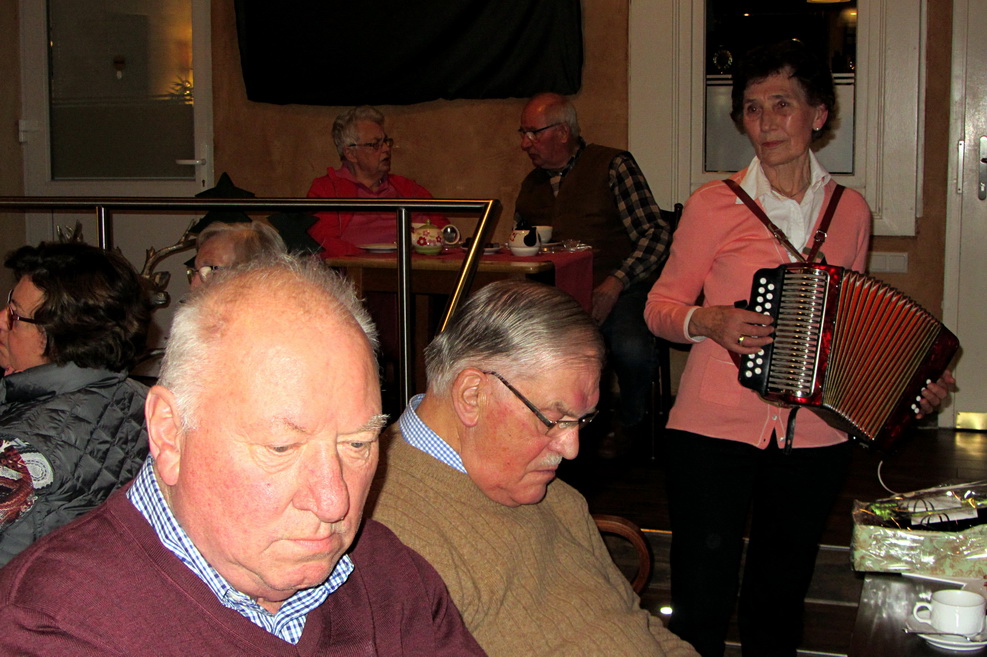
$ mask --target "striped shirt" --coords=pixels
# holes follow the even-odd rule
[[[414,447],[426,453],[463,474],[467,474],[459,454],[421,420],[417,415],[416,410],[424,397],[422,393],[411,398],[407,407],[399,419],[399,426],[404,440]]]
[[[296,592],[284,602],[276,613],[269,612],[248,596],[234,589],[204,558],[175,518],[165,500],[154,475],[153,459],[149,456],[127,493],[128,498],[153,527],[163,545],[202,580],[224,606],[236,611],[261,628],[292,644],[297,644],[301,637],[308,613],[323,603],[329,595],[345,582],[355,567],[347,554],[341,558],[328,579],[321,585]]]

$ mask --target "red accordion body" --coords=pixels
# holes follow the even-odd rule
[[[891,447],[914,417],[917,400],[923,387],[943,373],[959,346],[957,338],[934,317],[902,292],[876,279],[854,271],[828,265],[796,263],[760,270],[755,274],[748,309],[774,317],[774,342],[757,354],[741,356],[739,383],[756,391],[768,401],[790,405],[805,405],[817,411],[827,422],[857,438],[883,449]]]

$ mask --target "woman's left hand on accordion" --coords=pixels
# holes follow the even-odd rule
[[[948,368],[936,382],[929,383],[922,391],[922,395],[919,401],[921,410],[916,415],[917,418],[921,418],[939,409],[947,397],[950,390],[957,382]]]

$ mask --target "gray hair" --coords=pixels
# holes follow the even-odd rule
[[[383,126],[385,118],[381,112],[373,107],[364,105],[353,108],[337,116],[332,127],[332,135],[335,146],[341,160],[345,160],[344,153],[345,148],[355,143],[359,136],[355,125],[359,121],[369,121]]]
[[[578,140],[580,136],[580,129],[575,107],[567,97],[556,93],[544,93],[532,98],[542,100],[545,104],[545,109],[543,115],[546,121],[546,125],[550,125],[556,123],[564,124],[568,126],[570,133],[574,140]]]
[[[205,385],[220,372],[224,364],[217,360],[217,347],[226,333],[226,328],[240,311],[236,306],[239,301],[259,290],[270,300],[272,309],[290,304],[306,309],[327,309],[337,315],[350,318],[360,327],[375,354],[379,345],[376,329],[368,312],[357,296],[353,283],[311,256],[280,255],[274,258],[253,261],[236,269],[221,272],[214,282],[195,291],[176,312],[160,372],[159,383],[175,395],[183,430],[194,430],[198,423],[198,403]],[[330,345],[313,345],[313,349],[333,348]]]
[[[555,287],[529,281],[503,280],[488,284],[470,297],[445,331],[435,338],[425,350],[428,391],[444,395],[457,375],[467,367],[497,371],[506,377],[523,379],[569,362],[585,359],[595,360],[602,369],[605,357],[605,349],[602,336],[595,321],[571,296]]]
[[[258,259],[272,258],[288,253],[285,243],[276,229],[265,223],[257,221],[228,223],[215,221],[211,223],[198,234],[195,248],[200,249],[209,241],[221,235],[225,235],[233,239],[234,261],[230,266],[237,266]]]

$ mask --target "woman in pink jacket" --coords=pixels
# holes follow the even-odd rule
[[[831,72],[795,40],[752,50],[734,73],[732,117],[754,145],[755,156],[748,167],[730,177],[743,191],[736,192],[721,180],[704,185],[688,199],[663,272],[649,295],[645,316],[651,331],[668,340],[693,344],[668,423],[668,491],[673,539],[671,551],[672,611],[669,629],[694,645],[704,657],[722,656],[728,623],[737,597],[743,539],[750,516],[750,533],[738,615],[744,655],[795,655],[802,627],[802,610],[826,518],[841,489],[851,454],[846,434],[829,426],[813,413],[800,413],[795,436],[787,435],[788,410],[763,402],[755,392],[739,385],[732,354],[752,354],[773,340],[769,317],[733,306],[736,301],[749,299],[754,271],[795,261],[792,251],[811,251],[821,219],[838,186],[808,147],[826,131],[836,103]],[[860,271],[865,269],[872,217],[863,196],[846,188],[838,202],[817,260]],[[775,237],[739,197],[744,191],[787,237],[790,247]],[[925,393],[935,403],[947,394],[943,385],[934,384]]]

